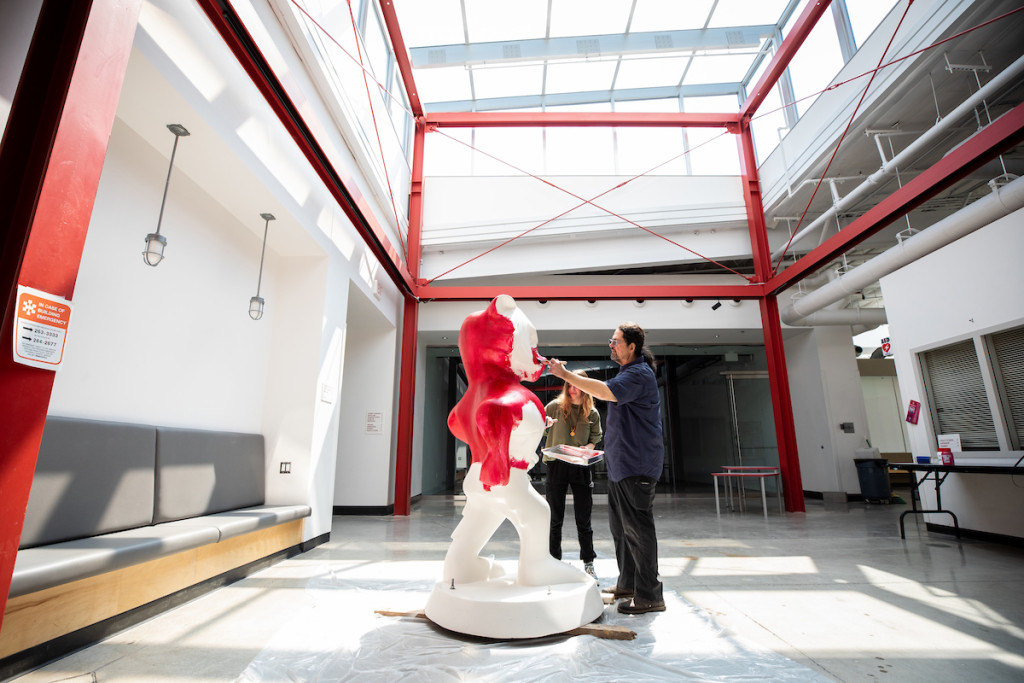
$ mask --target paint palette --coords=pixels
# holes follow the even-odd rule
[[[603,451],[565,445],[561,445],[551,448],[542,449],[542,453],[549,457],[558,459],[573,464],[584,466],[588,466],[594,464],[603,460]]]

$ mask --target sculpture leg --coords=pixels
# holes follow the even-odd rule
[[[480,464],[473,464],[468,471],[464,486],[464,490],[467,500],[461,520],[452,534],[452,542],[446,554],[444,565],[444,582],[449,583],[453,580],[458,584],[480,581],[498,577],[504,574],[504,570],[489,558],[480,557],[480,552],[504,520],[505,516],[499,507],[495,507],[488,498],[492,495],[484,491],[479,479]]]
[[[546,502],[533,488],[525,471],[514,469],[510,474],[509,484],[505,487],[502,497],[507,506],[506,512],[519,534],[520,544],[517,583],[525,585],[550,585],[593,581],[587,574],[552,557],[549,552],[550,511]]]

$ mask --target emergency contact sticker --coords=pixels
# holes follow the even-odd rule
[[[13,345],[15,362],[43,369],[58,370],[62,364],[66,337],[72,309],[71,302],[61,297],[19,285],[14,330],[14,341]]]

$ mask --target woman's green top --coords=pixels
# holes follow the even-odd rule
[[[545,409],[546,416],[558,420],[546,430],[545,449],[564,444],[581,447],[591,444],[598,445],[603,435],[599,413],[596,408],[592,408],[588,416],[584,416],[581,405],[573,405],[567,417],[563,417],[557,399],[548,403]],[[549,462],[554,458],[543,456],[544,461]]]

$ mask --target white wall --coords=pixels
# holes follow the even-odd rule
[[[344,507],[370,506],[383,508],[394,501],[392,457],[392,438],[395,422],[395,353],[397,334],[395,326],[378,312],[361,292],[350,292],[345,350],[345,380],[341,398],[341,412],[334,496],[334,505]],[[379,431],[369,428],[367,419],[369,414],[380,415]]]
[[[855,462],[857,449],[866,447],[870,435],[850,328],[845,326],[811,328],[785,341],[785,346],[803,488],[807,491],[861,493]],[[844,433],[839,424],[848,422],[854,423],[854,433]]]
[[[56,375],[49,414],[161,425],[249,432],[261,432],[274,321],[287,304],[276,296],[277,261],[270,251],[262,290],[269,303],[265,318],[257,324],[248,317],[248,300],[255,292],[261,244],[206,193],[183,175],[174,176],[161,231],[168,239],[165,260],[155,269],[144,264],[141,256],[146,233],[154,231],[167,169],[166,160],[118,120],[113,130],[80,267],[63,368]]]
[[[871,445],[880,449],[880,453],[904,453],[909,452],[904,404],[899,394],[898,379],[894,376],[861,376],[861,384],[871,437]]]
[[[922,403],[922,415],[917,425],[908,425],[912,455],[933,455],[937,447],[922,375],[917,357],[922,352],[967,339],[974,339],[977,345],[982,336],[1024,324],[1024,271],[1020,266],[1020,255],[1024,253],[1024,210],[1019,210],[881,279],[901,393],[904,401],[916,400]],[[950,475],[941,489],[944,507],[954,510],[965,528],[1024,537],[1021,521],[1024,516],[1024,501],[1010,477],[991,475]],[[997,452],[955,454],[958,464],[979,458],[984,462],[1013,464],[1022,454],[1019,450]],[[948,515],[931,515],[929,522],[951,525]],[[922,493],[926,500],[931,500],[933,487],[923,486]]]

